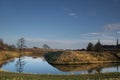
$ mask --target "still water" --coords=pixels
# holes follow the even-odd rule
[[[45,59],[41,57],[38,58],[34,57],[28,57],[27,56],[20,58],[21,59],[17,58],[16,58],[12,60],[8,61],[3,64],[0,65],[0,69],[7,70],[5,71],[18,72],[30,73],[41,74],[87,74],[98,73],[113,72],[120,72],[120,64],[116,63],[118,64],[95,64],[79,65],[52,65],[48,63],[47,64],[47,60],[46,62]]]

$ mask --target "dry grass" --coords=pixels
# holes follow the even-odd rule
[[[117,56],[115,56],[111,53],[107,52],[100,52],[102,53],[95,52],[81,51],[60,51],[58,52],[54,52],[46,54],[46,56],[45,57],[48,62],[54,64],[73,64],[88,63],[99,63],[110,62],[114,62],[119,60],[115,57]]]
[[[0,51],[0,63],[1,63],[7,60],[14,58],[19,57],[20,53],[17,51]],[[29,52],[24,52],[23,56],[24,55],[31,55],[33,53]]]
[[[8,58],[13,58],[18,56],[20,55],[16,52],[10,51],[0,51],[0,61],[3,60],[10,59]]]

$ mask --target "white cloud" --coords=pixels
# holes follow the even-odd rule
[[[76,16],[76,13],[69,13],[70,16]]]
[[[108,31],[119,31],[120,29],[120,23],[116,24],[108,24],[104,26],[105,30]]]
[[[74,18],[78,18],[79,17],[78,14],[71,9],[66,8],[64,9],[67,14],[68,15]]]
[[[105,45],[103,44],[110,45],[115,45],[116,44],[116,40],[117,38],[115,34],[111,33],[103,32],[99,33],[93,32],[95,33],[90,33],[82,34],[82,38],[86,39],[90,39],[87,41],[85,40],[87,44],[87,42],[91,42],[95,44],[98,40],[99,39],[100,39],[102,44]]]
[[[93,36],[105,35],[108,34],[106,35],[110,34],[109,35],[111,34],[115,34],[115,32],[118,33],[120,33],[120,23],[116,24],[108,24],[104,26],[103,27],[104,30],[101,32],[94,32],[82,34],[80,35]]]
[[[120,31],[116,32],[119,34],[120,34]]]
[[[68,15],[74,17],[74,18],[78,18],[78,15],[76,13],[72,12],[71,12],[69,13],[68,14]]]
[[[91,36],[97,36],[104,35],[102,33],[92,32],[94,33],[90,33],[80,34],[83,36],[88,36],[86,37]]]
[[[99,39],[104,40],[102,39],[107,39],[110,40],[108,39],[112,40],[117,38],[117,36],[115,32],[102,32],[96,33],[98,32],[92,32],[94,33],[89,33],[81,34],[82,39],[83,38],[92,39]],[[120,32],[117,33],[120,34]]]
[[[76,49],[85,48],[88,43],[90,40],[55,40],[45,39],[41,39],[33,38],[35,39],[31,38],[33,39],[27,38],[26,37],[27,46],[30,47],[36,46],[37,47],[42,47],[43,44],[47,44],[52,48],[65,49]]]
[[[110,39],[103,39],[105,40],[101,40],[101,43],[104,45],[116,45],[116,40],[114,39],[108,40]]]
[[[94,44],[97,44],[95,43],[99,40],[98,39],[94,39],[94,38],[90,40],[91,39],[87,39],[75,40],[54,40],[46,39],[32,38],[33,39],[28,38],[30,39],[26,38],[26,40],[27,44],[25,44],[29,47],[33,47],[34,46],[38,47],[42,47],[43,44],[48,44],[51,48],[64,49],[77,49],[86,48],[86,47],[90,41],[91,42]],[[112,38],[111,39],[103,38],[105,39],[100,39],[102,44],[105,44],[112,45],[116,44],[116,39]]]
[[[27,46],[30,47],[36,46],[37,47],[42,47],[43,44],[48,44],[51,48],[66,49],[75,49],[86,48],[87,44],[90,42],[92,42],[94,45],[98,40],[99,39],[100,39],[102,44],[113,45],[117,44],[116,43],[116,37],[117,39],[115,32],[113,31],[117,31],[118,34],[120,34],[120,24],[108,24],[104,26],[105,30],[106,31],[100,32],[95,32],[82,34],[80,35],[81,39],[73,40],[55,40],[49,39],[33,38],[27,38],[25,39],[27,43]],[[74,16],[77,14],[74,13],[72,13],[68,15]]]

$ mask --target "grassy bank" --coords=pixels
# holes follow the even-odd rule
[[[51,52],[47,54],[46,55],[45,57],[48,62],[52,64],[77,64],[92,63],[103,63],[116,62],[120,62],[120,53],[116,53],[106,52],[95,52],[81,51],[60,51],[58,52]]]
[[[70,74],[72,75],[59,75],[45,74],[40,75],[36,74],[26,74],[16,73],[4,72],[0,72],[0,80],[120,80],[120,73],[109,73],[95,74],[88,74],[76,75]]]
[[[19,56],[19,53],[18,52],[8,51],[0,51],[0,63],[4,62],[5,61]]]
[[[19,57],[20,54],[19,51],[0,51],[0,64],[6,61],[7,60],[14,58]],[[23,52],[25,53],[21,55],[31,55],[31,53],[29,52]]]

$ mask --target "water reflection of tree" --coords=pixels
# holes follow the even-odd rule
[[[23,58],[19,57],[18,61],[16,63],[16,71],[20,73],[23,72],[23,67],[24,67],[26,63]]]
[[[23,73],[23,68],[26,63],[22,57],[23,55],[24,57],[23,52],[24,47],[25,49],[25,42],[24,38],[20,38],[18,41],[17,45],[20,52],[18,61],[16,62],[16,66],[17,72],[21,73],[22,71]]]

